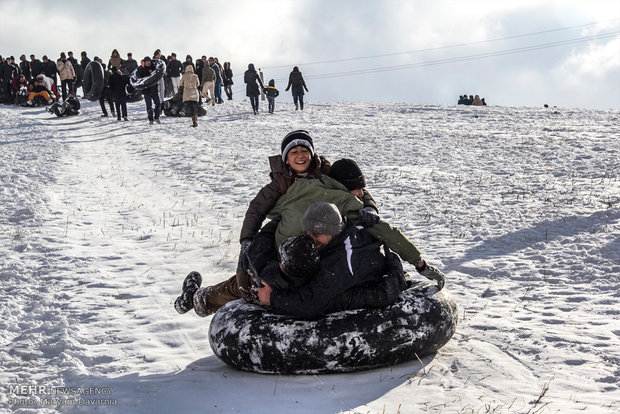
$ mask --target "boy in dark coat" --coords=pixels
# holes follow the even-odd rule
[[[264,287],[258,287],[258,296],[261,303],[271,307],[272,311],[305,319],[315,319],[337,309],[350,309],[346,303],[342,303],[343,294],[353,288],[367,284],[380,282],[384,274],[388,273],[385,256],[380,252],[380,243],[367,232],[341,216],[336,206],[330,203],[323,202],[310,205],[303,218],[302,223],[304,229],[312,239],[320,257],[320,266],[318,271],[306,284],[288,289],[275,290],[264,280]],[[405,285],[404,275],[390,292],[391,302],[394,302]],[[369,296],[369,307],[376,305],[373,296]],[[383,307],[391,303],[379,303]]]
[[[274,111],[275,103],[275,98],[279,95],[279,91],[275,88],[275,80],[271,79],[269,82],[268,86],[265,90],[265,94],[267,95],[269,112],[271,115]]]

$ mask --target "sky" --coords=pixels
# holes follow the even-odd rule
[[[236,0],[182,1],[136,0],[120,2],[65,0],[0,0],[0,54],[4,56],[34,53],[39,59],[44,53],[55,60],[62,51],[87,52],[89,57],[100,56],[106,63],[114,47],[124,56],[130,51],[138,58],[150,55],[159,47],[165,55],[174,52],[182,59],[188,54],[195,59],[203,55],[219,57],[220,62],[231,61],[236,98],[245,96],[243,74],[249,62],[262,69],[265,80],[274,79],[283,99],[292,99],[285,90],[289,73],[295,64],[300,67],[310,91],[304,99],[308,101],[346,101],[403,102],[421,104],[455,104],[461,94],[480,95],[490,105],[515,106],[549,106],[601,109],[620,109],[620,2],[616,0],[558,1],[415,1],[393,0],[372,1],[342,0]],[[26,12],[30,22],[42,22],[24,27],[24,19],[12,18]]]

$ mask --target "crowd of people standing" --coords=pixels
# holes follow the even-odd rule
[[[203,101],[213,106],[224,103],[222,89],[228,100],[233,100],[233,73],[230,62],[220,63],[217,57],[202,56],[194,62],[192,55],[186,55],[184,62],[178,59],[175,52],[165,57],[158,48],[151,56],[144,57],[139,63],[130,52],[126,54],[127,58],[123,59],[117,49],[113,49],[106,65],[100,56],[94,56],[92,60],[99,62],[104,70],[104,87],[99,101],[103,117],[109,116],[108,111],[119,120],[127,120],[127,88],[129,84],[129,77],[135,70],[138,77],[150,76],[154,68],[151,62],[156,58],[166,62],[165,74],[156,86],[143,91],[150,123],[160,123],[159,118],[163,107],[164,99],[181,93],[183,102],[196,102],[199,106]],[[77,90],[83,86],[84,74],[87,66],[91,61],[86,51],[82,51],[79,62],[74,56],[73,52],[61,52],[55,63],[45,54],[40,61],[33,53],[28,61],[25,55],[20,55],[20,64],[15,63],[14,56],[4,59],[0,56],[0,98],[2,103],[29,106],[49,105],[55,102],[68,100],[69,95],[77,97]],[[272,78],[269,82],[269,86],[265,86],[260,71],[256,71],[254,64],[250,64],[244,74],[246,93],[250,101],[254,114],[258,114],[259,106],[259,95],[266,94],[269,104],[269,113],[274,112],[276,98],[279,93]],[[295,66],[290,74],[286,91],[292,88],[292,95],[296,110],[304,109],[303,95],[308,89],[299,68]],[[196,77],[198,85],[193,81],[182,82],[183,75],[190,72]],[[186,88],[195,88],[197,92],[185,90]]]

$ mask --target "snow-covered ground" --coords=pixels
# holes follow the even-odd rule
[[[308,103],[306,111],[294,111],[289,95],[277,101],[275,114],[250,115],[250,103],[233,101],[211,108],[195,129],[187,118],[162,118],[162,125],[148,126],[143,102],[129,104],[130,123],[100,117],[98,104],[84,101],[80,116],[59,119],[40,108],[0,107],[0,371],[0,410],[19,412],[91,412],[96,402],[100,412],[129,413],[410,413],[414,412],[485,413],[619,412],[620,408],[620,111],[356,103]],[[389,368],[344,375],[271,376],[237,372],[214,357],[206,339],[210,318],[176,314],[172,305],[185,275],[192,270],[200,271],[208,285],[233,275],[239,250],[238,237],[245,208],[258,189],[268,181],[267,156],[278,153],[283,135],[301,127],[314,136],[316,151],[334,161],[342,157],[357,159],[385,219],[400,228],[415,242],[427,260],[447,273],[447,287],[460,304],[458,332],[436,355]],[[57,386],[72,387],[64,397],[44,394]]]

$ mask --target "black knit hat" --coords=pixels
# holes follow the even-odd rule
[[[318,270],[320,258],[313,241],[307,234],[286,239],[279,247],[280,264],[285,273],[289,276],[298,279],[304,279],[312,277],[314,273]]]
[[[350,191],[366,187],[366,183],[365,178],[356,162],[350,159],[342,159],[333,163],[327,175],[342,184]]]
[[[283,162],[286,162],[286,157],[289,151],[293,148],[297,146],[303,146],[307,148],[310,152],[312,158],[314,155],[314,149],[313,142],[312,138],[307,131],[303,130],[297,130],[289,133],[285,136],[283,140],[281,145],[282,157]]]
[[[302,219],[302,227],[303,231],[318,234],[333,235],[337,235],[342,231],[344,224],[341,214],[334,204],[326,202],[319,202],[311,205],[306,211]]]

